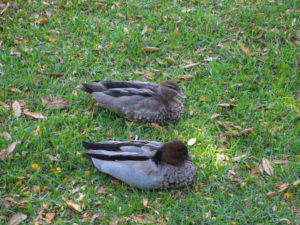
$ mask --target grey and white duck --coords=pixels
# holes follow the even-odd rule
[[[182,98],[186,98],[183,93],[175,82],[167,80],[159,84],[149,82],[131,81],[103,81],[93,84],[82,84],[80,89],[86,92],[91,93],[93,97],[98,103],[102,107],[125,116],[126,119],[131,120],[164,123],[170,123],[178,121],[182,116],[184,112],[184,107],[181,101],[176,98],[178,96]]]
[[[82,155],[92,162],[96,168],[102,172],[110,175],[132,186],[142,189],[176,188],[186,186],[192,183],[195,172],[195,168],[190,157],[189,157],[187,148],[182,142],[174,140],[164,144],[162,143],[150,141],[113,141],[93,143],[85,142],[82,143],[84,148],[89,150]]]

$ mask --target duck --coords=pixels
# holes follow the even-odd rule
[[[96,168],[100,171],[124,182],[131,186],[141,189],[151,189],[174,188],[178,188],[186,186],[192,183],[196,170],[188,153],[188,150],[185,144],[179,141],[175,140],[165,143],[143,140],[138,141],[111,141],[94,143],[83,141],[81,145],[88,150],[82,155],[87,159],[93,163]]]
[[[184,99],[186,97],[174,81],[167,80],[158,84],[149,82],[133,81],[100,81],[94,84],[83,83],[80,87],[81,90],[91,94],[95,101],[102,107],[124,116],[128,121],[134,121],[132,120],[167,124],[178,121],[183,115],[184,111],[184,107],[181,101],[176,98],[177,96]]]

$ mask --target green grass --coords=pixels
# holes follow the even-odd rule
[[[293,186],[282,192],[277,192],[275,188],[277,184],[295,182],[299,177],[299,87],[297,66],[299,54],[299,16],[295,10],[300,7],[296,0],[268,1],[232,1],[226,0],[200,1],[141,1],[131,0],[117,4],[108,0],[105,7],[100,8],[88,1],[39,1],[25,1],[20,0],[11,3],[0,19],[0,101],[10,105],[16,100],[23,100],[29,111],[42,113],[47,119],[32,120],[22,115],[18,118],[13,118],[13,111],[0,106],[0,133],[5,131],[11,134],[12,140],[0,137],[0,149],[5,149],[12,141],[22,141],[7,158],[0,163],[0,224],[6,224],[13,213],[20,212],[28,216],[23,224],[32,224],[40,211],[46,220],[46,213],[55,213],[52,224],[88,223],[94,214],[101,215],[94,221],[98,224],[107,224],[118,218],[123,222],[130,217],[128,223],[135,223],[134,215],[143,214],[150,220],[165,224],[273,224],[287,224],[280,219],[286,218],[293,224],[299,223],[299,189]],[[111,182],[112,178],[100,173],[79,155],[84,152],[80,141],[126,140],[136,135],[140,138],[165,142],[172,139],[180,139],[185,142],[197,136],[197,143],[189,148],[197,171],[193,185],[179,190],[140,191],[120,182],[118,186]],[[147,124],[132,122],[128,127],[123,118],[93,105],[93,98],[75,88],[81,83],[96,80],[145,80],[137,71],[153,73],[152,82],[158,82],[168,79],[180,81],[180,75],[190,74],[194,76],[193,80],[179,82],[186,96],[184,117],[176,124],[164,126],[169,132],[165,134]],[[279,165],[271,164],[274,168],[274,174],[269,176],[262,172],[252,175],[253,170],[258,169],[263,157],[271,160],[289,160],[287,164]],[[234,136],[216,122],[233,122],[242,129],[256,128],[250,135]],[[71,104],[65,109],[49,109],[42,103],[41,97],[49,97],[66,99]],[[82,205],[83,212],[73,212],[65,203],[66,199]],[[149,54],[140,54],[141,48],[146,46],[160,47],[160,52]],[[221,149],[217,138],[222,132],[225,136],[227,149]],[[228,175],[229,169],[234,171],[241,182],[234,182]],[[233,110],[218,107],[219,103],[234,103]],[[202,61],[201,65],[185,70],[182,66]],[[10,196],[17,201],[26,200],[24,204],[18,204],[4,199]],[[42,18],[47,18],[48,13],[48,24],[40,25],[36,22]],[[170,65],[165,59],[170,56],[176,61],[176,65]],[[242,154],[247,155],[234,163],[231,158]],[[104,194],[96,194],[97,187],[107,188]],[[142,201],[145,197],[149,199],[148,208],[143,207]],[[271,191],[276,192],[276,196],[269,198],[265,195]],[[46,154],[57,156],[57,161],[50,160]],[[204,62],[208,57],[219,57],[211,62]],[[33,133],[38,126],[41,132],[37,137]],[[210,119],[214,113],[221,113],[221,117]],[[32,168],[33,163],[40,165],[38,171]],[[288,199],[284,199],[284,192],[293,195]],[[44,73],[58,73],[61,77],[47,75]],[[202,53],[194,55],[195,50],[203,48]],[[84,195],[83,200],[77,201],[80,192]],[[146,24],[149,32],[141,35]],[[20,52],[22,56],[12,55],[11,51]],[[194,111],[193,115],[188,114],[190,105]],[[36,187],[41,187],[38,194],[32,190]],[[77,193],[70,192],[78,187],[82,188]],[[186,8],[195,10],[189,12],[181,12]],[[233,87],[238,83],[243,83],[242,87]],[[1,4],[0,12],[7,6]],[[58,166],[62,172],[55,173]],[[12,87],[20,91],[11,91]],[[257,104],[261,108],[253,109]],[[158,63],[160,58],[164,64]]]

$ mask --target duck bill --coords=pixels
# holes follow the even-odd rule
[[[177,95],[182,98],[185,99],[186,97],[181,90],[180,93],[179,91]]]

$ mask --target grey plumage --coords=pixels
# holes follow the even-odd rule
[[[116,81],[112,82],[106,81],[101,81],[94,84],[82,84],[82,90],[92,94],[93,97],[101,107],[106,108],[119,114],[124,115],[126,119],[131,120],[154,122],[168,123],[177,121],[183,115],[184,109],[183,105],[176,97],[186,98],[175,82],[169,81],[165,81],[159,84],[147,82],[132,81]]]
[[[176,188],[188,185],[192,182],[195,173],[195,169],[188,155],[186,146],[182,143],[178,141],[172,141],[165,144],[148,141],[132,141],[118,142],[112,141],[110,142],[105,142],[93,143],[83,142],[83,146],[89,150],[82,155],[91,161],[92,161],[96,168],[103,172],[108,174],[128,184],[143,189],[148,188]]]

